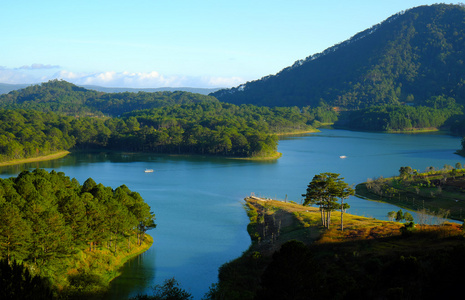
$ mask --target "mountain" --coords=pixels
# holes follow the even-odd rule
[[[26,86],[30,86],[30,84],[10,84],[0,83],[0,94],[5,94],[10,92],[10,91],[22,89],[28,87]]]
[[[63,114],[73,115],[102,114],[117,116],[129,111],[154,108],[179,104],[197,103],[206,101],[211,102],[219,102],[216,98],[207,95],[178,91],[174,92],[162,91],[152,93],[140,91],[136,93],[130,92],[107,93],[94,90],[90,90],[62,80],[55,80],[57,79],[37,85],[31,85],[19,90],[14,90],[6,94],[0,95],[0,108],[13,109],[32,109],[40,111],[51,111]]]
[[[104,87],[92,85],[83,85],[83,87],[87,89],[94,90],[107,93],[113,93],[132,92],[130,93],[145,92],[151,93],[156,92],[179,92],[177,91],[186,92],[206,95],[215,92],[221,89],[219,88],[203,88],[181,87],[172,87],[150,88],[130,88],[108,87]]]
[[[130,92],[134,93],[141,92],[151,92],[149,93],[158,92],[165,92],[163,91],[171,92],[180,91],[200,94],[207,95],[214,92],[219,90],[219,88],[198,88],[184,87],[174,88],[170,87],[154,88],[125,88],[111,87],[113,88],[91,85],[84,85],[80,86],[89,90],[93,90],[108,93],[115,93]],[[10,84],[0,83],[0,94],[5,94],[11,91],[26,88],[32,84]]]
[[[429,6],[421,6],[401,12],[337,45],[319,53],[298,61],[276,74],[229,89],[223,89],[211,94],[221,101],[237,104],[247,103],[265,106],[317,106],[323,103],[333,106],[350,109],[358,109],[375,105],[407,103],[411,105],[425,105],[430,97],[439,96],[451,97],[461,104],[465,104],[465,6],[437,4]]]

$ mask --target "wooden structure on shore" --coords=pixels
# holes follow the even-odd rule
[[[270,200],[268,199],[257,197],[253,195],[249,196],[245,198],[246,202],[248,198],[249,199],[261,201],[266,201]]]

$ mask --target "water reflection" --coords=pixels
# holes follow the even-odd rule
[[[136,293],[145,293],[150,286],[151,287],[156,276],[156,247],[152,247],[147,251],[131,259],[119,270],[122,274],[117,281],[113,281],[110,288],[110,293],[105,297],[108,299],[127,299]]]

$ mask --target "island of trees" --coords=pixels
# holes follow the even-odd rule
[[[97,183],[90,177],[81,185],[75,178],[71,179],[60,172],[37,169],[31,172],[26,170],[14,178],[0,179],[0,272],[2,296],[11,297],[22,295],[26,291],[38,299],[49,299],[53,297],[82,297],[87,293],[95,295],[104,292],[110,280],[119,274],[116,271],[128,257],[146,250],[152,244],[152,239],[145,234],[147,230],[155,227],[155,215],[139,194],[130,190],[124,185],[113,189]]]

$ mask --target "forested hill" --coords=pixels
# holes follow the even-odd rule
[[[351,38],[324,51],[295,62],[292,66],[284,69],[277,74],[230,89],[224,89],[211,94],[221,101],[237,104],[247,103],[266,106],[317,106],[323,101],[332,106],[353,109],[368,107],[373,105],[396,104],[405,102],[422,105],[433,96],[442,96],[454,98],[458,104],[465,104],[465,7],[461,5],[452,5],[438,4],[429,6],[420,6],[392,16],[383,22],[355,35]]]
[[[202,88],[180,87],[172,87],[150,88],[135,88],[113,87],[107,87],[92,85],[82,85],[81,87],[85,88],[85,89],[108,93],[118,93],[129,92],[133,93],[142,92],[147,92],[151,93],[156,92],[173,92],[180,91],[207,95],[220,89],[221,88]],[[17,90],[25,88],[33,84],[12,84],[0,83],[0,94],[5,94],[15,90]]]
[[[135,93],[104,93],[85,89],[64,81],[55,80],[0,96],[0,162],[37,157],[64,150],[81,149],[90,149],[126,151],[139,151],[159,153],[194,154],[245,157],[277,157],[277,134],[291,133],[314,130],[313,126],[323,123],[334,122],[337,114],[328,107],[309,108],[285,107],[266,108],[249,105],[238,106],[221,102],[211,96],[183,92]]]
[[[23,89],[12,91],[7,94],[0,95],[0,108],[13,109],[32,109],[40,111],[51,111],[63,114],[72,115],[86,115],[90,114],[94,115],[105,114],[115,116],[135,110],[144,109],[148,109],[178,104],[194,103],[208,101],[218,102],[218,100],[210,96],[179,91],[175,92],[171,92],[165,91],[152,93],[146,92],[142,92],[133,93],[129,92],[115,93],[105,93],[80,87],[68,82],[59,80],[53,80],[42,84],[29,86]]]
[[[130,93],[145,92],[151,93],[158,92],[186,92],[207,95],[216,91],[221,88],[202,88],[180,87],[171,87],[149,88],[134,88],[112,87],[106,87],[90,85],[83,85],[83,87],[87,89],[94,90],[107,93],[113,93],[132,92]]]

